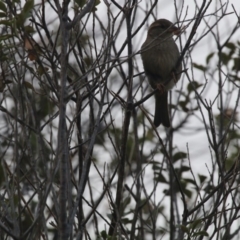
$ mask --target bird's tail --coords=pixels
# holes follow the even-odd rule
[[[161,124],[166,127],[170,127],[170,123],[168,111],[168,93],[167,91],[160,95],[161,94],[157,93],[155,95],[155,108],[154,125],[157,127]]]

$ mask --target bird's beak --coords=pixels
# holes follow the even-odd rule
[[[168,31],[169,32],[170,32],[174,35],[178,35],[176,36],[180,35],[181,31],[181,28],[175,27],[177,26],[173,26],[169,28]]]

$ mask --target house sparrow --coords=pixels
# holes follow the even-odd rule
[[[180,28],[175,27],[172,22],[165,19],[159,19],[151,24],[148,30],[147,37],[141,48],[141,55],[145,72],[148,78],[150,84],[153,89],[159,89],[155,95],[155,109],[154,124],[157,128],[161,123],[166,127],[170,127],[170,123],[168,111],[168,91],[177,83],[175,82],[180,79],[182,67],[181,63],[177,69],[175,69],[175,66],[180,56],[178,48],[175,42],[172,38],[174,34],[177,35],[180,33]]]

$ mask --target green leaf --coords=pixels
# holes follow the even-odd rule
[[[230,60],[231,60],[231,56],[230,56],[225,53],[222,52],[217,55],[219,55],[219,59],[221,60],[224,65],[227,65]]]
[[[178,152],[174,154],[173,157],[173,162],[175,162],[181,159],[183,159],[187,157],[187,154],[184,152]]]
[[[34,28],[32,26],[28,25],[26,26],[24,26],[24,30],[26,33],[31,34],[35,32]]]
[[[164,206],[160,206],[157,211],[159,212],[157,213],[163,213],[165,208]]]
[[[27,0],[23,8],[23,11],[22,12],[27,15],[28,15],[33,8],[34,4],[34,0]]]
[[[157,163],[154,161],[152,161],[156,163],[154,165],[151,161],[152,166],[152,170],[155,171],[161,170],[162,168],[163,167],[159,165],[158,167]]]
[[[5,5],[1,0],[0,2],[0,10],[1,10],[6,13],[7,11],[7,9]]]
[[[189,83],[187,87],[188,91],[189,91],[189,93],[193,91],[195,90],[193,89],[197,89],[203,85],[201,83],[200,85],[197,81],[193,81]]]
[[[23,83],[25,87],[30,89],[34,90],[34,88],[32,84],[26,81],[23,82]]]
[[[214,55],[216,53],[212,52],[214,53],[210,53],[207,57],[206,60],[207,65],[211,59]]]
[[[198,219],[196,220],[192,223],[189,225],[189,229],[195,229],[200,226],[198,225],[201,225],[202,221],[203,220]]]
[[[21,13],[16,16],[17,22],[17,26],[19,27],[23,27],[25,21],[30,15],[31,11],[33,8],[34,4],[34,0],[27,0],[25,4]]]
[[[158,182],[167,183],[167,181],[163,174],[161,172],[157,174],[159,175],[155,178]]]
[[[210,185],[207,185],[203,190],[207,193],[209,193],[213,191],[214,187]]]
[[[8,60],[8,55],[6,54],[2,54],[4,53],[0,54],[0,62],[4,62],[4,61]]]
[[[234,43],[230,42],[229,41],[226,45],[225,43],[225,47],[226,47],[232,50],[233,51],[235,51],[236,47]]]
[[[234,58],[233,60],[234,62],[234,66],[233,64],[232,70],[240,71],[240,58]]]
[[[190,167],[186,166],[181,166],[180,171],[182,172],[191,170],[190,169]]]
[[[75,1],[80,8],[81,8],[86,4],[86,0],[75,0]]]
[[[94,8],[92,10],[92,12],[98,11],[97,10],[96,6],[100,4],[100,0],[95,0]]]
[[[12,26],[12,21],[10,20],[1,20],[0,23],[0,25]]]
[[[181,107],[184,112],[188,112],[189,110],[189,109],[186,105],[189,103],[186,101],[179,101],[178,105]]]
[[[233,74],[229,74],[230,77],[234,79],[231,79],[235,81],[240,81],[240,77],[238,77],[238,75]]]
[[[123,206],[125,207],[130,204],[131,200],[131,197],[129,196],[125,198],[123,202]]]
[[[183,180],[187,182],[188,183],[192,183],[195,187],[196,185],[196,184],[194,180],[190,178],[184,178]]]
[[[48,72],[49,69],[46,67],[39,66],[37,69],[37,74],[38,72],[39,76],[41,76],[47,72]]]
[[[192,235],[193,237],[198,236],[206,236],[206,237],[210,235],[205,231],[200,231],[196,233],[195,233]]]
[[[106,239],[108,235],[107,235],[106,231],[101,231],[101,233],[100,233],[103,238]]]
[[[181,228],[182,231],[189,234],[189,230],[186,226],[182,225],[176,225]]]
[[[87,1],[85,0],[75,0],[75,3],[81,8],[83,8]],[[95,0],[94,6],[91,11],[93,12],[97,10],[96,6],[100,4],[100,0]]]
[[[1,164],[0,165],[0,185],[2,185],[4,183],[5,179],[4,170]]]
[[[13,35],[7,34],[5,35],[0,36],[0,41],[5,40],[6,40],[13,37]]]
[[[122,218],[121,221],[122,222],[125,224],[132,223],[133,219],[132,221],[132,217],[131,219],[127,218]]]
[[[16,17],[16,23],[17,27],[23,27],[26,17],[25,19],[24,14],[20,13],[21,14],[17,14]]]
[[[183,189],[184,194],[189,198],[193,197],[192,196],[192,191],[189,190],[185,188],[186,189]]]
[[[204,175],[198,174],[199,179],[201,184],[208,178]]]
[[[204,72],[208,69],[204,66],[199,64],[193,63],[193,67],[194,67]]]
[[[5,82],[5,84],[9,84],[13,83],[13,81],[8,79],[6,79]]]
[[[6,18],[7,14],[6,16],[6,13],[0,12],[0,18]]]

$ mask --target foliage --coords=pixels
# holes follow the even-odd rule
[[[146,26],[161,15],[157,12],[165,5],[165,1],[95,1],[91,0],[61,1],[6,0],[0,2],[0,92],[1,96],[0,163],[0,233],[1,239],[189,239],[239,239],[239,140],[240,136],[238,110],[240,94],[240,43],[235,37],[239,24],[236,11],[229,11],[230,6],[221,2],[203,1],[201,6],[195,1],[194,10],[189,13],[187,0],[177,6],[175,1],[170,1],[175,21],[183,30],[177,41],[182,54],[184,70],[182,78],[171,92],[169,108],[173,126],[169,129],[153,127],[151,114],[154,109],[154,99],[143,72],[139,51],[146,33]],[[212,47],[201,53],[202,61],[195,53],[207,37],[211,38]],[[235,21],[228,31],[222,32],[221,21],[227,21],[229,17]]]

